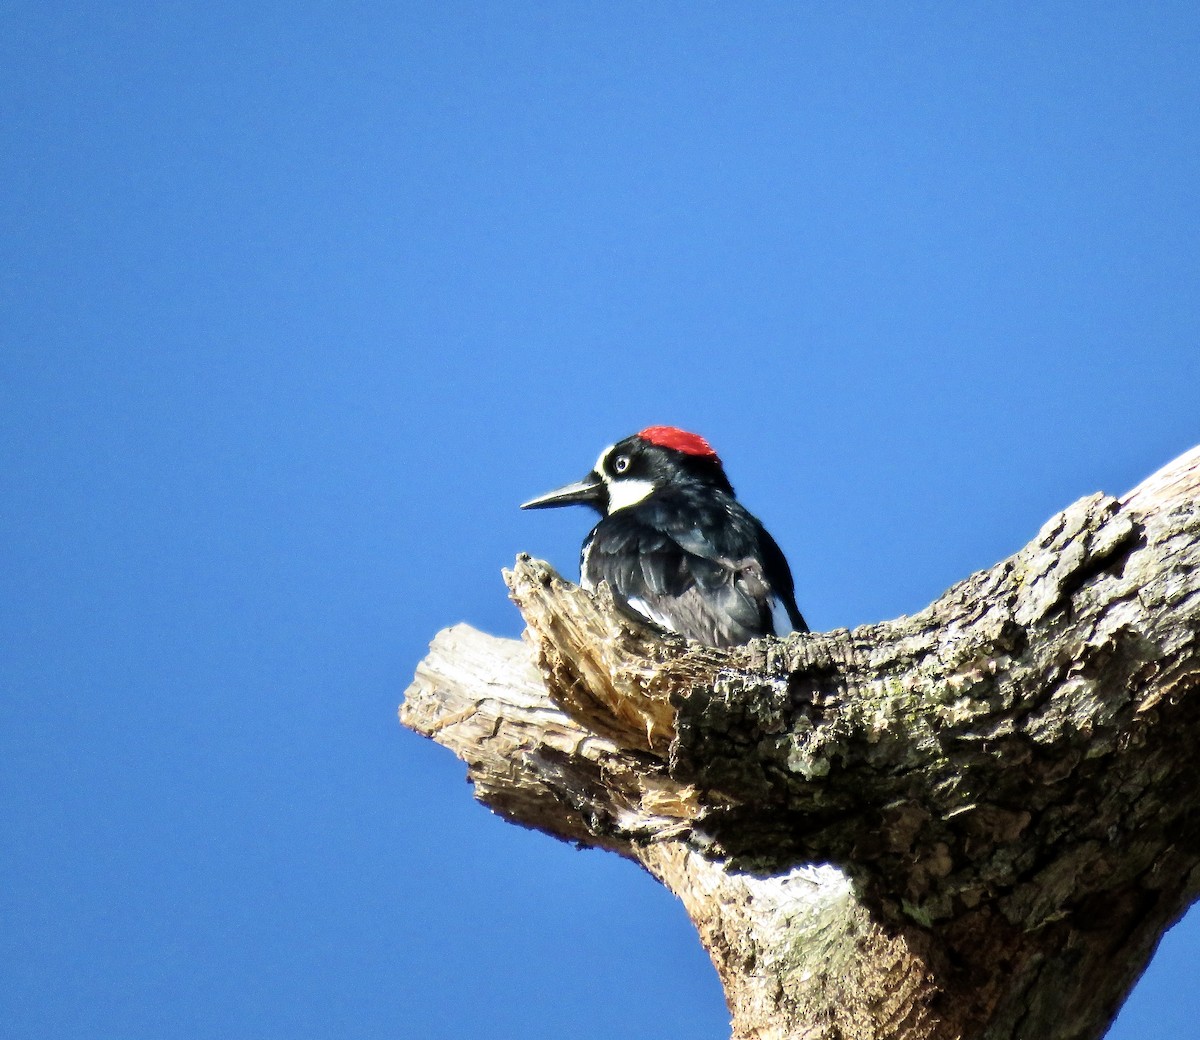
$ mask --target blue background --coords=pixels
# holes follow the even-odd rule
[[[521,629],[498,574],[523,549],[571,573],[589,517],[579,510],[522,515],[516,503],[585,473],[602,446],[651,422],[695,428],[716,444],[740,493],[791,556],[805,613],[817,629],[868,622],[920,609],[952,582],[1019,549],[1056,510],[1097,489],[1120,493],[1196,442],[1200,260],[1200,7],[1178,4],[86,4],[10,2],[0,15],[0,278],[2,502],[0,762],[0,1032],[12,1040],[383,1037],[721,1038],[728,1022],[716,978],[678,903],[630,864],[506,825],[472,802],[459,762],[396,724],[395,707],[432,634],[459,619],[510,637]],[[1200,919],[1173,930],[1110,1036],[1200,1037],[1196,972]]]

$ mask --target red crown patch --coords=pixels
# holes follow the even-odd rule
[[[688,455],[717,458],[716,452],[703,437],[672,426],[650,426],[640,431],[637,436],[650,444],[679,451]]]

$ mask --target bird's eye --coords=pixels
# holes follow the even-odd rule
[[[618,455],[614,460],[613,465],[614,471],[619,474],[624,472],[629,468],[630,462],[630,458],[626,455]]]

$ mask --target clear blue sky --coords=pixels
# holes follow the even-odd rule
[[[584,473],[602,445],[652,422],[694,427],[718,447],[739,490],[792,557],[802,609],[816,628],[859,624],[920,609],[952,582],[1017,550],[1055,510],[1096,489],[1119,493],[1200,439],[1200,9],[1195,4],[403,3],[74,4],[17,2],[0,13],[0,448],[0,639],[0,1032],[9,1040],[158,1040],[570,1036],[584,1040],[721,1038],[727,1020],[715,976],[677,903],[630,864],[506,825],[472,802],[459,762],[397,726],[394,709],[432,634],[457,620],[515,637],[521,628],[498,574],[523,549],[573,574],[586,513],[520,514],[519,501]],[[1111,1037],[1200,1037],[1200,917],[1172,932]]]

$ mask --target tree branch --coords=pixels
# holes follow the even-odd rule
[[[737,1037],[1099,1037],[1164,930],[1194,898],[1200,878],[1200,791],[1192,781],[1192,750],[1200,728],[1200,452],[1197,448],[1118,500],[1095,494],[1064,510],[1016,555],[959,583],[919,614],[879,625],[771,640],[728,651],[699,647],[621,613],[605,590],[593,597],[525,556],[505,578],[528,624],[525,646],[459,626],[439,634],[406,697],[401,720],[463,757],[480,799],[513,821],[638,860],[683,899],[725,982]]]

